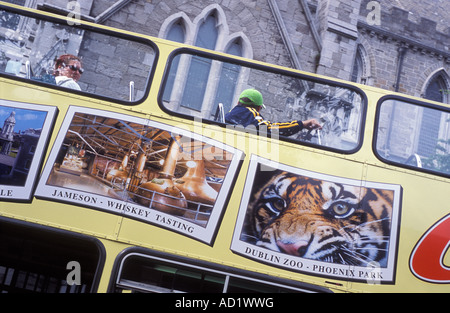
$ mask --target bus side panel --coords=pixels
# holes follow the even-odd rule
[[[432,178],[409,171],[396,168],[369,166],[367,173],[367,181],[382,181],[394,183],[401,186],[402,192],[401,203],[399,207],[398,224],[391,227],[397,227],[398,234],[398,238],[389,238],[389,240],[396,240],[395,247],[396,251],[394,256],[395,270],[395,284],[391,285],[385,285],[380,283],[368,285],[353,284],[352,289],[374,292],[392,292],[396,291],[407,292],[450,292],[450,286],[444,282],[441,283],[426,281],[415,276],[411,269],[410,264],[412,252],[419,241],[424,234],[433,225],[447,215],[449,211],[448,202],[448,196],[449,184],[444,181],[437,183]],[[449,263],[449,255],[448,251],[441,251],[442,260],[441,267]],[[433,262],[430,257],[428,261],[430,267]]]

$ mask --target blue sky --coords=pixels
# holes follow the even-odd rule
[[[0,106],[0,128],[3,128],[4,121],[9,117],[12,111],[16,111],[15,117],[16,121],[16,125],[14,129],[15,132],[23,131],[30,128],[37,129],[42,128],[44,122],[46,117],[47,112],[43,111],[30,110],[26,109],[15,108],[3,106]]]

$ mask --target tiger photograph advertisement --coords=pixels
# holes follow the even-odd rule
[[[377,281],[381,283],[393,283],[395,272],[395,261],[400,210],[401,186],[356,180],[321,174],[281,164],[271,171],[267,171],[267,165],[264,159],[258,157],[258,161],[251,163],[241,204],[232,247],[233,252],[261,262],[295,271],[314,275],[354,281]]]

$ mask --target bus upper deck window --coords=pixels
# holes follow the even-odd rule
[[[375,149],[377,154],[383,161],[404,167],[412,168],[421,171],[431,172],[445,176],[450,177],[450,112],[449,108],[426,106],[420,103],[410,103],[397,99],[381,100],[378,108],[375,144]]]
[[[322,80],[306,77],[302,75],[232,59],[200,54],[197,50],[194,55],[187,53],[179,53],[172,58],[166,74],[162,92],[161,105],[170,112],[227,124],[227,128],[232,123],[224,116],[238,104],[241,93],[248,89],[255,89],[261,93],[263,108],[258,114],[265,121],[276,123],[286,123],[294,121],[303,121],[314,119],[321,125],[322,129],[309,130],[305,128],[299,132],[299,127],[291,127],[290,132],[284,132],[280,130],[291,126],[284,124],[279,128],[270,126],[263,128],[266,123],[261,121],[253,123],[249,129],[247,125],[237,124],[250,132],[252,127],[258,129],[261,135],[267,129],[271,135],[277,131],[280,139],[309,144],[326,149],[347,153],[351,153],[357,150],[361,143],[361,133],[365,105],[363,99],[363,93],[352,87]],[[240,117],[249,113],[244,110],[236,115]],[[250,118],[255,112],[248,114]]]
[[[71,26],[64,22],[59,22],[39,19],[34,16],[27,16],[14,12],[0,9],[0,73],[29,79],[49,85],[59,86],[71,91],[75,90],[89,93],[97,97],[117,100],[121,102],[132,102],[141,100],[148,92],[148,82],[155,59],[156,51],[151,43],[129,36],[121,36],[105,31],[99,32],[84,28]]]

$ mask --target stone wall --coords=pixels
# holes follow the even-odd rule
[[[224,13],[225,18],[220,27],[225,28],[229,34],[240,33],[248,38],[252,59],[289,67],[297,67],[308,72],[318,73],[346,80],[350,80],[358,49],[364,51],[365,83],[389,90],[421,97],[425,88],[432,75],[438,71],[445,73],[450,85],[450,26],[448,19],[450,4],[449,0],[426,0],[422,1],[404,0],[394,1],[382,0],[370,2],[380,5],[380,23],[375,25],[368,23],[368,16],[373,8],[368,6],[370,0],[308,0],[305,7],[300,0],[272,1],[277,5],[284,28],[280,28],[280,22],[268,0],[204,0],[194,1],[172,0],[167,1],[155,0],[134,0],[127,3],[102,23],[111,26],[153,36],[159,36],[162,26],[168,18],[181,12],[192,22],[210,5],[217,5]],[[80,0],[81,13],[94,18],[99,16],[112,6],[113,2],[104,0]],[[36,2],[64,7],[69,1],[57,0]],[[400,57],[399,48],[403,48],[404,54],[400,75],[398,75]],[[313,27],[320,34],[321,48],[313,36]],[[306,10],[310,11],[312,21],[307,20]],[[286,41],[293,46],[294,57]],[[293,58],[298,58],[298,66]]]
[[[397,91],[407,94],[421,97],[427,82],[432,74],[440,70],[446,73],[450,73],[450,26],[448,19],[444,19],[442,24],[423,17],[419,17],[409,11],[396,7],[392,7],[385,1],[381,1],[381,18],[380,25],[368,25],[366,19],[368,11],[366,7],[369,0],[362,0],[361,5],[361,15],[358,23],[359,35],[359,41],[369,54],[372,70],[370,74],[373,78],[373,85],[391,91],[396,90],[397,74],[400,58],[399,49],[403,48],[404,56]],[[427,5],[431,7],[447,7],[449,9],[450,3],[443,1],[433,2],[434,6],[430,3],[423,3],[423,6],[415,5],[415,11],[425,14]],[[437,12],[436,15],[443,14]]]
[[[205,8],[212,4],[218,4],[223,10],[226,17],[226,24],[229,33],[242,32],[250,39],[253,51],[253,59],[260,60],[285,66],[292,66],[275,21],[266,0],[247,1],[228,0],[214,1],[205,0],[193,1],[184,1],[174,0],[170,1],[150,0],[138,0],[130,3],[105,22],[106,25],[123,29],[129,30],[147,35],[158,37],[161,27],[166,19],[172,15],[183,11],[192,22],[196,17],[200,15]],[[94,1],[91,15],[96,16],[105,10],[111,3],[107,1]]]
[[[350,80],[356,51],[356,40],[358,36],[356,25],[357,23],[360,4],[360,0],[345,1],[333,0],[318,0],[318,6],[317,13],[319,25],[319,30],[323,43],[323,47],[321,53],[320,62],[317,73],[325,75],[340,78],[346,80]]]

